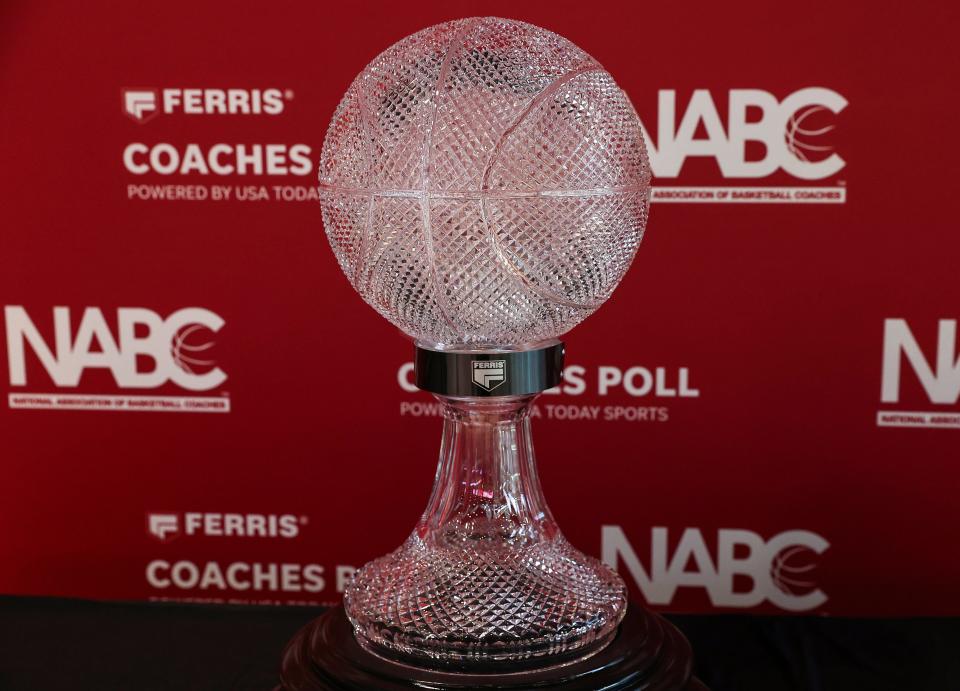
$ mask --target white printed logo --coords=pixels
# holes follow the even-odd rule
[[[122,92],[123,98],[123,109],[126,114],[138,123],[144,123],[154,118],[157,114],[157,91],[152,89],[143,89],[137,90],[131,89],[127,89]]]
[[[122,156],[124,167],[131,174],[140,176],[150,173],[165,176],[195,174],[205,176],[261,175],[276,176],[306,176],[313,171],[310,146],[303,144],[241,144],[219,143],[203,145],[194,142],[178,145],[167,142],[160,142],[149,145],[143,142],[132,142],[125,147]]]
[[[152,174],[163,176],[199,175],[217,177],[248,176],[306,176],[315,170],[312,160],[312,148],[308,144],[215,142],[211,143],[162,141],[158,142],[134,141],[125,146],[122,153],[123,166],[129,174],[140,176]],[[145,123],[160,114],[248,116],[274,116],[283,113],[287,102],[295,96],[292,90],[231,88],[165,88],[161,89],[123,89],[122,94],[124,112],[138,123]],[[203,185],[169,188],[145,185],[128,185],[127,196],[131,199],[192,199],[223,198],[295,201],[309,201],[317,198],[314,189],[289,186],[275,186],[272,197],[265,187],[216,187],[212,190]]]
[[[53,348],[45,339],[23,306],[5,306],[5,321],[10,385],[17,387],[27,386],[27,345],[55,387],[66,389],[77,387],[87,369],[106,369],[119,389],[154,389],[170,383],[190,392],[210,391],[222,385],[228,377],[210,356],[213,342],[202,337],[203,332],[217,333],[225,321],[212,311],[197,306],[177,310],[164,319],[154,311],[144,308],[118,308],[116,314],[117,333],[116,338],[99,307],[86,307],[78,325],[73,324],[70,308],[61,306],[53,308]],[[228,412],[229,400],[222,398],[133,397],[74,394],[34,394],[10,393],[10,407],[130,410],[179,410],[195,412]]]
[[[147,515],[147,533],[164,543],[168,542],[176,538],[179,534],[179,518],[177,514],[159,513],[152,513]]]
[[[472,361],[473,376],[472,376],[474,384],[487,391],[491,391],[504,383],[506,376],[506,360],[482,360],[480,361]]]
[[[277,115],[283,112],[286,101],[293,98],[293,92],[289,89],[285,91],[277,88],[257,89],[233,88],[226,89],[214,88],[165,88],[161,89],[123,89],[124,111],[139,123],[145,122],[161,112],[167,115],[177,113],[188,115]]]
[[[733,89],[728,92],[728,107],[725,116],[721,115],[709,90],[695,89],[685,109],[678,119],[678,99],[676,90],[660,90],[658,97],[656,138],[643,129],[649,149],[651,169],[658,181],[679,178],[688,158],[705,157],[714,159],[723,178],[758,179],[783,171],[800,180],[813,181],[829,178],[844,168],[846,162],[823,138],[836,127],[831,118],[846,108],[848,101],[834,90],[820,87],[810,87],[794,92],[781,101],[768,92],[760,89]],[[652,201],[671,202],[751,202],[838,203],[846,200],[843,187],[670,187],[655,185]],[[748,146],[751,142],[764,150],[761,158],[748,157]]]
[[[954,410],[880,410],[877,415],[877,425],[884,427],[932,427],[960,429],[960,410],[955,410],[960,398],[960,356],[958,352],[957,319],[940,319],[937,326],[936,355],[932,361],[926,357],[908,323],[903,319],[886,319],[884,323],[883,354],[881,381],[881,404],[901,405],[901,389],[903,378],[902,364],[905,359],[930,404],[938,406],[952,406]]]
[[[784,610],[797,612],[817,609],[829,599],[814,581],[815,558],[830,546],[819,534],[804,530],[792,530],[780,533],[767,541],[750,530],[718,529],[715,554],[709,550],[700,529],[686,528],[671,556],[668,547],[668,528],[656,527],[652,529],[649,563],[645,567],[620,526],[602,526],[602,560],[613,569],[621,560],[646,600],[652,605],[670,605],[679,587],[703,588],[712,604],[718,607],[750,608],[767,601]],[[734,587],[735,576],[745,576],[753,583],[749,591]]]
[[[299,593],[318,593],[323,591],[326,585],[323,566],[318,564],[246,562],[240,561],[223,564],[216,561],[196,562],[188,560],[169,561],[157,558],[148,563],[145,572],[146,580],[150,587],[160,590],[241,591],[261,592],[265,591]]]
[[[301,526],[306,524],[308,517],[289,514],[221,513],[217,512],[186,512],[181,515],[176,513],[147,513],[147,533],[163,542],[168,542],[181,535],[189,536],[257,538],[282,538],[289,539],[298,537]]]

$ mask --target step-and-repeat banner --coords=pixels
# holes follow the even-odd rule
[[[314,181],[326,125],[350,81],[379,51],[423,26],[482,13],[526,20],[567,36],[601,61],[630,95],[646,130],[655,180],[648,230],[631,271],[608,304],[570,334],[564,384],[537,402],[534,434],[546,495],[571,542],[615,565],[637,596],[659,609],[876,615],[960,614],[956,505],[960,472],[960,362],[956,160],[955,10],[950,4],[890,5],[719,3],[697,8],[667,3],[200,3],[177,0],[160,3],[6,3],[0,13],[0,295],[4,366],[0,371],[0,592],[100,598],[265,603],[336,602],[354,568],[401,543],[427,502],[440,441],[438,403],[412,386],[412,345],[354,294],[326,243]]]

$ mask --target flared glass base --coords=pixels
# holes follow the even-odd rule
[[[621,578],[599,561],[576,550],[561,534],[543,500],[532,451],[527,411],[531,396],[502,399],[442,399],[447,405],[441,456],[433,497],[416,530],[399,549],[362,567],[345,593],[344,605],[359,641],[373,651],[430,665],[499,663],[544,660],[544,664],[592,653],[610,641],[626,611],[626,590]]]
[[[446,662],[519,661],[542,656],[564,656],[577,652],[587,653],[609,641],[625,612],[625,593],[622,581],[602,563],[577,551],[561,535],[552,541],[517,548],[468,550],[430,547],[414,535],[400,549],[363,567],[349,591],[346,606],[357,633],[373,644],[403,656]]]

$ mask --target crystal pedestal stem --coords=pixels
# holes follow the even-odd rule
[[[374,652],[429,666],[492,669],[498,665],[541,664],[544,657],[555,663],[588,655],[608,644],[626,610],[626,590],[619,576],[597,560],[581,553],[565,540],[545,503],[538,478],[530,432],[531,395],[482,398],[438,397],[444,407],[444,427],[440,460],[431,501],[414,531],[399,549],[362,567],[345,593],[344,605],[359,642]]]
[[[444,424],[440,458],[432,496],[416,530],[416,535],[428,545],[448,548],[487,549],[505,546],[521,546],[537,541],[554,539],[560,533],[543,497],[534,456],[530,425],[530,406],[535,396],[475,399],[437,397],[444,406]]]

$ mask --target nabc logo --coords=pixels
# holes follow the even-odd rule
[[[960,355],[958,349],[957,319],[940,319],[938,323],[935,358],[926,357],[906,320],[901,318],[891,318],[884,321],[881,385],[881,405],[886,406],[901,404],[903,377],[903,360],[907,362],[929,403],[937,407],[932,409],[918,410],[927,406],[926,402],[917,407],[909,403],[905,404],[906,410],[883,408],[877,412],[877,426],[884,427],[960,429],[960,411],[956,407],[960,399]],[[917,400],[917,395],[908,391],[906,398]]]
[[[823,179],[838,173],[846,161],[817,139],[835,127],[822,119],[842,112],[849,102],[834,90],[821,87],[810,87],[796,91],[780,101],[769,92],[758,89],[733,89],[729,91],[726,118],[722,118],[709,89],[695,89],[678,123],[678,99],[676,90],[659,90],[655,139],[645,127],[643,132],[648,144],[651,168],[656,178],[677,178],[688,157],[714,157],[724,178],[763,178],[781,169],[797,178],[807,180]],[[761,158],[749,158],[747,151],[748,142],[760,143],[765,150]]]
[[[937,349],[933,367],[923,353],[905,319],[885,319],[884,329],[881,399],[883,403],[898,403],[900,399],[901,377],[901,364],[904,356],[932,404],[956,405],[960,400],[960,355],[957,351],[957,319],[940,319],[938,325]]]
[[[670,554],[667,527],[653,527],[651,536],[649,568],[645,568],[621,526],[602,526],[602,559],[608,565],[615,569],[621,560],[646,600],[652,605],[671,605],[678,587],[703,588],[712,604],[719,607],[750,608],[767,601],[787,611],[805,611],[820,607],[829,599],[812,578],[816,563],[814,559],[829,547],[829,543],[818,534],[805,530],[788,530],[765,540],[754,531],[739,529],[718,529],[715,553],[711,552],[700,530],[690,526],[684,532]],[[736,576],[747,578],[751,583],[750,589],[735,588]]]
[[[110,371],[119,388],[156,388],[170,381],[184,389],[192,391],[206,391],[221,385],[228,377],[205,353],[214,343],[192,343],[187,340],[200,329],[218,332],[225,322],[218,314],[204,308],[192,307],[177,310],[164,319],[154,311],[139,307],[124,307],[117,309],[117,337],[112,333],[101,309],[87,306],[74,332],[70,308],[62,306],[53,307],[54,348],[50,347],[23,306],[6,306],[4,310],[10,383],[14,387],[27,385],[26,346],[30,347],[54,384],[59,387],[77,387],[86,368],[102,368]],[[152,360],[153,368],[142,372],[137,363],[142,357]]]

